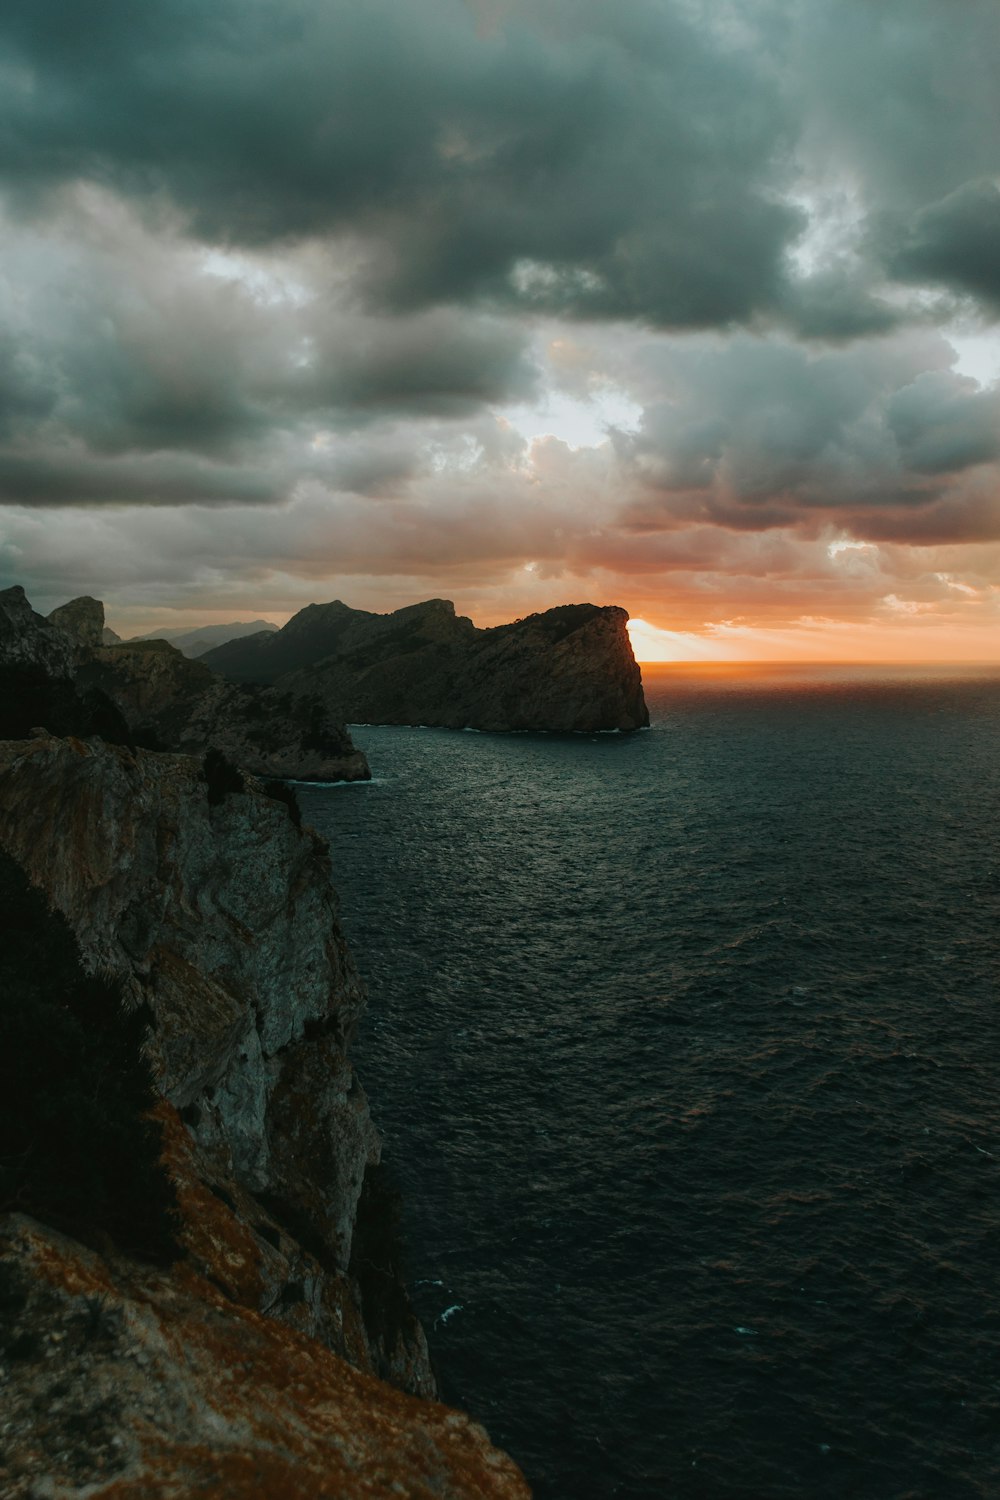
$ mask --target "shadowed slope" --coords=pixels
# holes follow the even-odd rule
[[[627,613],[618,607],[587,604],[561,606],[500,627],[479,630],[465,617],[457,616],[450,601],[432,600],[384,616],[350,609],[340,601],[303,609],[277,635],[251,637],[207,654],[203,661],[235,680],[279,683],[297,696],[315,692],[331,714],[348,722],[391,722],[498,730],[552,730],[557,731],[634,730],[648,724],[640,674],[626,630]]]

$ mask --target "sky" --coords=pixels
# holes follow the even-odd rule
[[[1000,6],[989,0],[425,0],[4,0],[0,23],[0,586],[21,583],[41,611],[83,592],[101,597],[121,633],[263,616],[278,623],[314,599],[380,610],[440,595],[484,625],[574,600],[621,604],[631,613],[638,656],[649,659],[995,660],[1000,629]]]

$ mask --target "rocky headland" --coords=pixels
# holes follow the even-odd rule
[[[11,932],[0,957],[0,1376],[4,1389],[0,1492],[13,1497],[259,1497],[527,1497],[523,1477],[471,1419],[436,1404],[426,1345],[401,1278],[394,1198],[380,1162],[380,1142],[347,1051],[365,997],[337,920],[325,844],[298,820],[294,804],[228,764],[106,740],[92,730],[101,689],[73,677],[81,645],[8,594],[0,596],[0,662],[36,695],[30,707],[63,717],[57,734],[42,716],[25,735],[0,741],[0,887]]]
[[[637,729],[649,724],[640,674],[626,629],[628,615],[621,607],[586,604],[560,606],[502,626],[479,630],[468,618],[456,615],[453,603],[437,598],[384,615],[351,609],[340,601],[304,608],[278,632],[245,637],[205,654],[202,661],[235,682],[272,684],[294,695],[316,695],[332,716],[346,723],[398,723],[498,731],[539,730],[570,732]]]
[[[370,773],[365,756],[354,745],[342,722],[335,722],[315,695],[231,683],[163,640],[106,643],[103,603],[88,596],[74,599],[43,618],[33,611],[21,588],[0,592],[0,666],[44,674],[35,683],[42,699],[58,691],[68,697],[86,700],[98,715],[94,732],[156,748],[202,755],[212,746],[245,770],[262,777],[325,781],[368,779]],[[110,716],[119,715],[125,727],[113,733]],[[39,720],[58,730],[62,720],[55,724],[50,717]]]

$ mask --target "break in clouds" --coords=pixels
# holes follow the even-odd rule
[[[1000,305],[1000,12],[991,0],[740,0],[467,0],[110,0],[96,8],[55,0],[8,0],[0,17],[0,235],[0,569],[45,608],[86,590],[138,625],[168,608],[282,613],[333,593],[376,609],[443,592],[484,622],[570,599],[614,600],[670,629],[909,618],[985,621],[997,610],[1000,543],[1000,345],[992,342]]]

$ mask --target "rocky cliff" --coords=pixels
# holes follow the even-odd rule
[[[75,646],[87,649],[100,647],[105,641],[104,607],[102,603],[90,596],[80,596],[53,610],[47,620],[71,638]]]
[[[292,1327],[233,1302],[210,1280],[185,1267],[168,1273],[111,1260],[20,1215],[0,1219],[0,1285],[11,1353],[5,1352],[0,1490],[7,1500],[184,1500],[200,1494],[215,1500],[470,1500],[529,1500],[529,1491],[511,1459],[491,1446],[485,1431],[460,1413],[407,1395],[364,1375]]]
[[[161,640],[104,644],[104,610],[101,601],[84,596],[58,608],[45,620],[32,610],[21,587],[0,592],[0,668],[17,669],[19,683],[7,687],[34,705],[25,728],[0,725],[0,733],[22,733],[37,725],[64,733],[72,724],[60,702],[68,698],[89,702],[93,732],[199,756],[213,746],[238,765],[258,776],[323,781],[368,779],[367,759],[353,744],[342,722],[337,724],[314,696],[233,684]]]
[[[384,1386],[377,1375],[419,1394],[434,1389],[423,1337],[400,1284],[375,1129],[346,1052],[364,997],[337,922],[325,846],[252,781],[229,793],[207,783],[197,760],[41,732],[31,739],[0,743],[0,841],[76,934],[83,967],[119,982],[130,1007],[145,1015],[166,1159],[179,1203],[179,1256],[170,1266],[147,1266],[111,1243],[83,1244],[16,1212],[0,1220],[0,1337],[5,1380],[4,1495],[184,1496],[203,1489],[217,1496],[527,1496],[520,1474],[469,1419]]]
[[[584,604],[558,607],[497,628],[478,629],[446,600],[432,600],[384,616],[350,609],[340,601],[307,607],[276,634],[253,636],[209,652],[202,660],[235,681],[274,683],[296,695],[316,694],[330,713],[346,722],[407,723],[501,731],[533,729],[560,731],[633,730],[649,724],[640,675],[626,630],[627,613],[618,607]]]
[[[0,663],[35,668],[53,679],[68,680],[71,676],[77,642],[72,632],[53,627],[33,611],[23,589],[19,585],[0,591]]]
[[[355,747],[343,724],[336,724],[315,695],[227,682],[199,661],[189,659],[166,641],[154,640],[100,647],[77,666],[76,681],[83,686],[97,689],[116,704],[139,739],[190,754],[201,754],[212,745],[238,765],[260,776],[322,781],[369,779],[370,773],[364,754]]]

